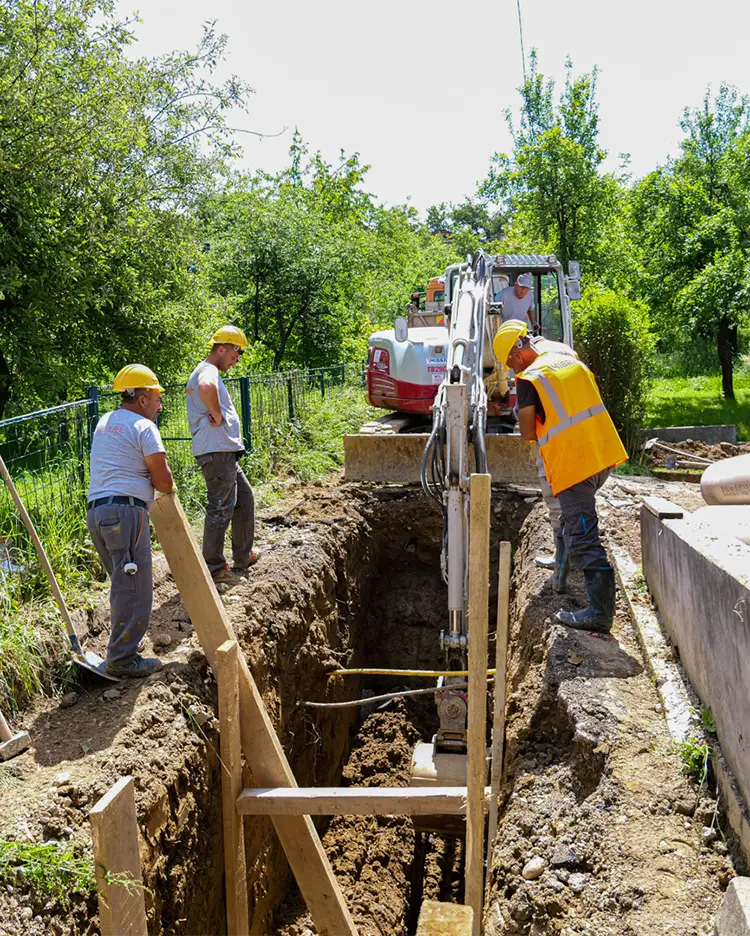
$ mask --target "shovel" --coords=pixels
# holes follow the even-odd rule
[[[106,661],[92,651],[83,651],[81,647],[70,617],[68,609],[45,551],[30,517],[21,499],[3,460],[0,455],[0,474],[7,485],[14,502],[34,544],[38,557],[47,577],[52,592],[56,600],[64,621],[67,634],[74,654],[75,662],[82,668],[94,674],[114,682],[121,681],[106,672]]]

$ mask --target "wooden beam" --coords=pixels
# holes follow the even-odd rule
[[[686,511],[681,507],[664,498],[653,495],[643,497],[643,506],[658,519],[675,519],[682,518]]]
[[[499,554],[497,616],[496,633],[496,652],[491,759],[491,792],[486,857],[486,869],[489,874],[492,845],[496,833],[498,820],[498,800],[503,764],[505,720],[507,652],[508,641],[509,597],[511,566],[511,543],[504,541],[500,543]]]
[[[235,803],[239,815],[461,815],[466,813],[466,787],[444,786],[421,787],[333,787],[244,789]],[[489,787],[483,791],[485,806],[488,802]]]
[[[468,656],[469,676],[467,734],[467,816],[465,882],[465,904],[473,909],[473,936],[480,936],[484,883],[484,790],[486,771],[486,723],[488,632],[490,509],[491,495],[491,476],[487,474],[472,474],[470,482],[469,618],[468,635]]]
[[[247,877],[243,820],[234,807],[242,789],[239,689],[238,647],[236,641],[226,641],[217,650],[221,769],[227,928],[227,936],[249,936]]]
[[[227,640],[236,640],[233,630],[176,494],[158,497],[151,509],[151,519],[178,589],[209,663],[215,668],[217,649]],[[276,831],[316,927],[319,936],[357,936],[357,932],[310,816],[275,816],[273,820]],[[239,658],[240,735],[245,758],[257,782],[265,786],[296,786],[295,779],[243,654]]]
[[[419,915],[416,936],[472,936],[473,930],[473,912],[471,908],[464,905],[441,902],[430,900],[424,900]]]
[[[120,779],[94,806],[90,814],[101,932],[102,936],[148,936],[141,868],[133,778],[128,776]]]

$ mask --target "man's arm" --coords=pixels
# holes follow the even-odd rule
[[[537,441],[536,424],[536,408],[533,406],[525,406],[519,409],[518,414],[519,427],[521,436],[526,441]]]
[[[173,491],[173,478],[171,470],[167,462],[166,453],[162,452],[158,452],[144,457],[155,490],[167,495]]]
[[[199,394],[203,402],[206,406],[209,412],[209,420],[212,424],[217,426],[221,425],[223,418],[219,398],[218,378],[212,374],[205,375],[205,371],[199,378],[198,385]]]

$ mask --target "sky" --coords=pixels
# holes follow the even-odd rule
[[[254,89],[247,112],[230,117],[231,126],[279,136],[262,139],[239,133],[244,152],[241,168],[274,172],[284,167],[295,126],[311,148],[333,163],[342,149],[371,166],[364,185],[380,201],[393,205],[408,202],[422,212],[431,204],[461,200],[474,194],[495,152],[511,152],[512,144],[504,116],[508,106],[517,114],[522,73],[517,0],[450,2],[440,0],[127,0],[117,0],[121,16],[138,12],[142,22],[133,26],[138,41],[130,53],[151,57],[196,46],[205,21],[213,19],[230,40],[218,76],[238,75]],[[575,75],[599,67],[600,143],[610,154],[605,168],[617,169],[620,153],[630,153],[629,172],[639,178],[676,153],[681,135],[679,122],[683,109],[700,105],[707,87],[728,83],[750,94],[749,2],[663,0],[520,0],[524,46],[538,51],[539,70],[562,86],[566,57],[572,58]]]

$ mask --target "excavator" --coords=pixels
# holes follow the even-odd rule
[[[419,314],[432,316],[433,320],[419,321],[413,304],[407,318],[396,319],[395,328],[372,335],[368,363],[368,389],[371,403],[397,411],[382,422],[397,428],[392,432],[365,432],[345,438],[345,476],[349,479],[412,482],[418,479],[425,493],[443,514],[441,573],[447,585],[447,621],[439,636],[446,672],[466,670],[468,661],[469,480],[472,472],[491,473],[493,481],[539,486],[528,446],[515,431],[515,417],[506,411],[514,404],[512,381],[496,371],[491,341],[503,320],[502,291],[523,273],[532,274],[537,317],[543,336],[573,345],[570,301],[580,298],[579,264],[571,262],[567,276],[555,255],[492,255],[480,249],[466,263],[450,265],[442,278],[443,302]],[[462,680],[441,676],[436,694],[439,728],[432,742],[417,745],[412,762],[412,784],[463,784],[465,776],[467,697],[465,689],[452,687]],[[497,396],[493,414],[488,418],[492,394]],[[423,425],[428,408],[432,415],[431,427]],[[433,319],[438,315],[445,317],[440,325]]]

